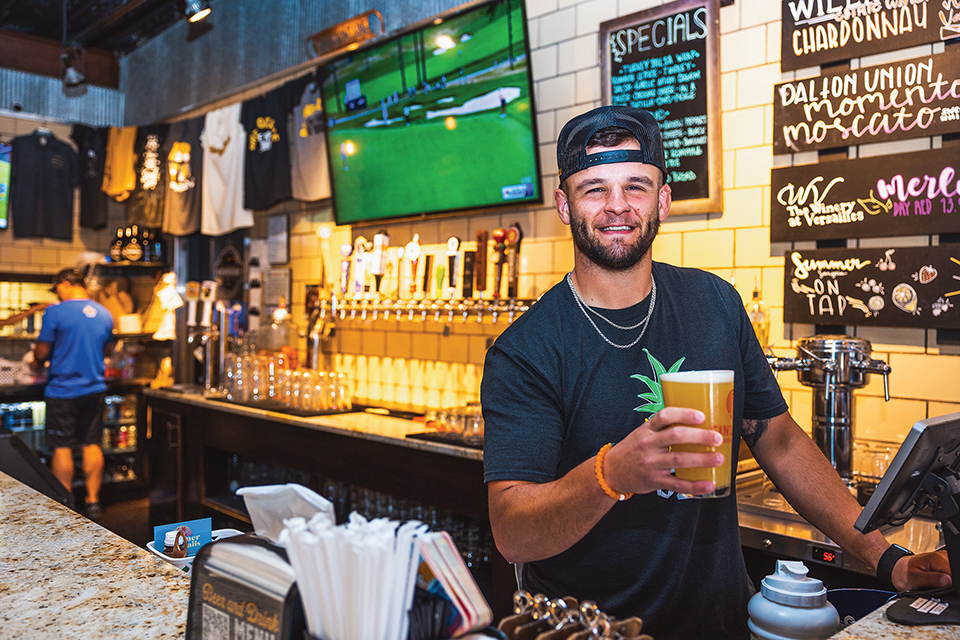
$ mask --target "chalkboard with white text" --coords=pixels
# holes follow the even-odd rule
[[[661,126],[667,169],[667,181],[671,184],[674,213],[697,213],[719,211],[722,205],[721,194],[719,118],[717,0],[681,0],[600,24],[600,33],[603,100],[605,104],[629,105],[650,111]]]
[[[835,71],[815,77],[778,84],[774,88],[774,154],[783,154],[960,132],[960,46],[948,46],[944,52],[873,66]]]
[[[829,324],[927,328],[959,328],[960,321],[960,244],[943,244],[936,247],[903,247],[844,249],[800,250],[787,251],[785,258],[784,323]]]
[[[960,37],[960,3],[955,0],[874,0],[863,2],[846,2],[839,0],[782,0],[781,71],[793,70],[941,41],[947,41]]]
[[[955,144],[946,148],[900,154],[777,168],[772,170],[770,238],[772,242],[953,233],[960,232],[960,147]]]

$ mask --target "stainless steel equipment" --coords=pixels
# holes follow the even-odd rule
[[[845,481],[852,482],[853,427],[855,407],[852,390],[866,386],[871,373],[883,374],[885,397],[889,402],[889,389],[888,378],[891,368],[885,361],[870,359],[871,345],[867,340],[846,336],[816,335],[799,341],[797,346],[798,358],[768,357],[768,361],[775,372],[797,370],[800,383],[814,389],[812,436],[818,446]]]

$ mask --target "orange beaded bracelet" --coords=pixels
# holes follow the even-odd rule
[[[610,449],[614,446],[613,443],[608,443],[601,448],[596,456],[595,467],[595,471],[598,482],[602,490],[610,497],[619,501],[623,501],[628,499],[634,495],[633,493],[625,493],[616,491],[610,487],[604,479],[602,467],[605,456]]]

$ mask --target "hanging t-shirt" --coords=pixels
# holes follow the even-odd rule
[[[203,150],[202,159],[202,186],[201,230],[204,235],[219,236],[239,228],[253,227],[253,212],[243,207],[245,133],[240,118],[241,107],[240,102],[206,113],[201,141]]]
[[[172,235],[190,235],[200,230],[202,167],[202,152],[200,140],[204,125],[204,117],[198,117],[172,123],[167,134],[164,156],[167,178],[166,193],[164,199],[163,232]]]
[[[136,180],[136,188],[128,200],[127,219],[129,224],[137,224],[142,227],[153,228],[161,228],[163,216],[163,203],[166,187],[166,176],[163,158],[163,151],[168,125],[155,125],[139,128],[135,145],[137,159],[135,172]]]
[[[97,230],[106,228],[108,218],[107,204],[108,200],[102,189],[108,132],[107,128],[94,128],[79,124],[75,124],[70,135],[78,148],[80,197],[80,227]]]
[[[289,121],[290,127],[290,153],[292,198],[303,201],[315,201],[331,197],[330,177],[329,179],[324,123],[319,83],[312,77],[307,83]]]
[[[285,85],[267,94],[244,102],[242,107],[241,118],[246,134],[246,147],[244,191],[244,206],[249,209],[260,210],[266,209],[280,202],[291,199],[291,186],[289,144],[286,120],[293,103],[289,86]]]
[[[37,130],[34,134],[17,137],[12,140],[9,202],[14,238],[43,237],[71,241],[73,236],[74,189],[78,184],[78,165],[77,154],[71,146],[46,130]]]
[[[102,189],[107,196],[118,202],[122,202],[126,200],[136,187],[136,177],[135,173],[136,155],[134,148],[137,136],[137,127],[111,127],[108,132]]]

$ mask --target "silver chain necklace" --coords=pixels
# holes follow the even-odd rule
[[[580,296],[572,281],[571,273],[567,273],[566,280],[579,307],[591,325],[604,341],[615,348],[624,349],[630,348],[636,345],[642,338],[648,326],[656,300],[656,283],[651,271],[651,278],[652,288],[650,296],[650,303],[646,316],[640,321],[634,325],[627,327],[618,325],[587,305]],[[593,313],[615,328],[622,330],[631,330],[642,326],[640,333],[635,340],[628,344],[624,345],[615,343],[605,336],[591,317],[590,313]]]

